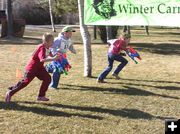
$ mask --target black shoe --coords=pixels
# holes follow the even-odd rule
[[[113,76],[117,79],[121,79],[120,78],[117,74],[113,73],[112,76]]]
[[[107,83],[103,80],[97,79],[97,83]]]

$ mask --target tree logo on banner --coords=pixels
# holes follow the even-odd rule
[[[92,5],[95,10],[96,13],[102,17],[106,19],[110,19],[112,17],[110,16],[115,16],[116,14],[116,12],[113,7],[114,7],[114,0],[94,0],[93,4]]]

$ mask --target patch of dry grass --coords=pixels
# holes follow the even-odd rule
[[[23,73],[24,67],[36,46],[37,45],[26,44],[16,45],[7,43],[8,45],[0,43],[0,61],[1,65],[0,72],[0,90],[0,133],[35,133],[42,134],[40,133],[55,134],[59,133],[66,134],[73,133],[78,134],[85,133],[89,134],[93,133],[104,134],[132,134],[136,133],[141,134],[160,134],[164,133],[164,120],[167,118],[180,118],[180,109],[179,105],[180,101],[180,66],[179,53],[180,47],[177,42],[166,46],[167,40],[172,40],[172,35],[170,31],[166,36],[166,30],[154,29],[149,37],[144,36],[140,37],[138,35],[143,33],[137,29],[132,30],[134,37],[132,40],[132,45],[136,48],[138,48],[143,60],[136,64],[127,57],[129,62],[120,75],[122,79],[120,80],[116,80],[109,74],[106,80],[108,83],[100,84],[96,84],[96,78],[107,65],[106,57],[107,45],[92,44],[93,66],[92,78],[87,78],[83,77],[83,44],[75,44],[78,54],[75,56],[69,53],[69,60],[72,66],[68,76],[62,75],[59,85],[60,89],[58,90],[48,90],[47,95],[52,101],[45,103],[36,102],[36,97],[41,83],[38,79],[34,79],[27,87],[13,96],[12,103],[8,104],[4,103],[4,99],[7,87],[15,83],[16,81],[16,68],[19,68]],[[150,40],[155,40],[154,34],[163,35],[165,43],[161,37],[161,42],[154,42]],[[173,40],[178,40],[179,36],[173,37]],[[173,33],[176,33],[175,28]],[[115,62],[114,68],[117,64]],[[147,42],[144,41],[148,38]],[[77,33],[75,36],[79,36]],[[142,41],[139,45],[138,43]]]

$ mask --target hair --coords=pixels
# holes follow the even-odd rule
[[[129,33],[123,32],[120,36],[120,38],[128,39],[132,37],[131,36]]]
[[[42,41],[44,42],[48,42],[52,37],[53,39],[53,35],[50,33],[44,33],[42,37]]]

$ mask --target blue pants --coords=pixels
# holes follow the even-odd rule
[[[56,71],[52,73],[52,77],[51,82],[49,86],[55,88],[57,88],[59,83],[61,73],[57,71]]]
[[[108,67],[106,67],[106,69],[99,75],[98,79],[100,80],[104,80],[109,73],[112,69],[113,68],[113,64],[114,60],[121,62],[116,68],[114,72],[113,73],[118,75],[119,73],[124,67],[128,62],[123,56],[119,55],[115,55],[111,53],[108,53]]]
[[[59,67],[57,62],[53,61],[49,64],[45,66],[47,67],[45,67],[47,71],[47,72],[52,73],[52,75],[51,82],[49,86],[55,88],[57,88],[59,83],[60,77],[60,76],[62,72],[60,72],[57,68]]]

